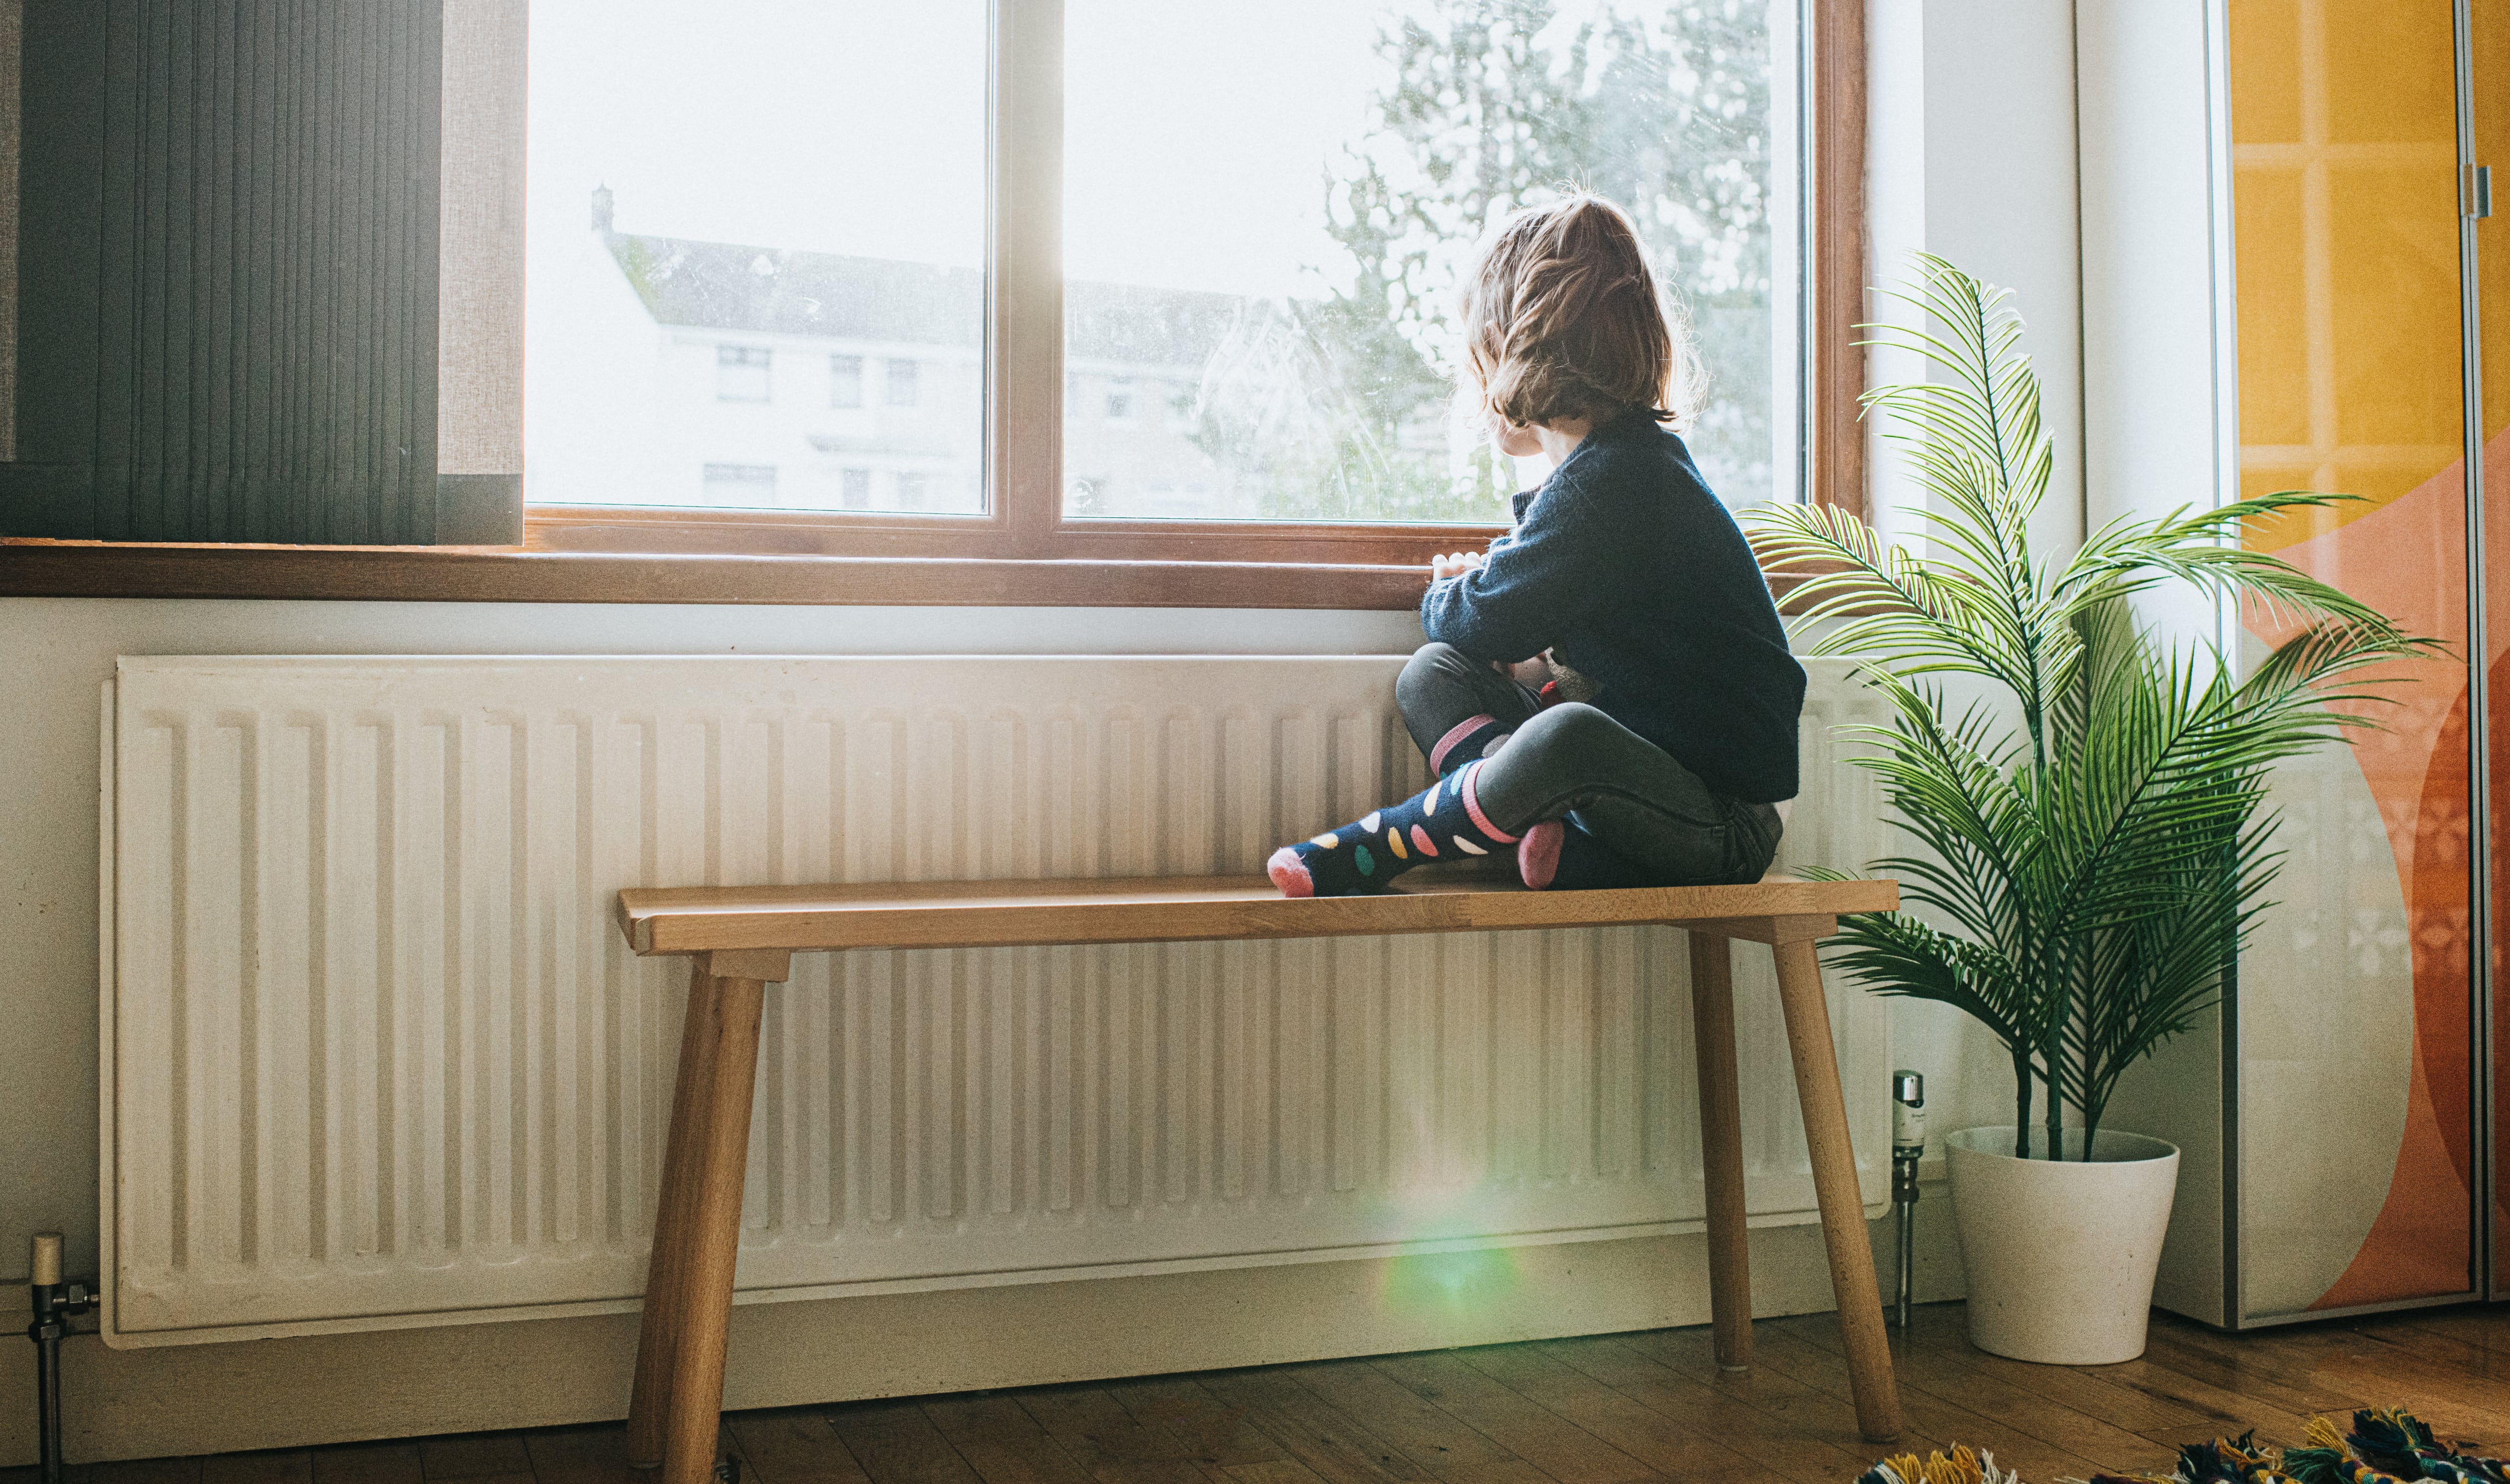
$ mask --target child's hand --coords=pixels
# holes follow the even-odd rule
[[[1498,666],[1517,683],[1538,690],[1554,677],[1547,651],[1510,666],[1502,665]]]
[[[1484,565],[1484,558],[1481,553],[1466,552],[1433,556],[1430,566],[1431,582],[1437,582],[1460,576]]]

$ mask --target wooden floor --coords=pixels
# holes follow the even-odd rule
[[[1617,1481],[1758,1478],[1846,1484],[1882,1451],[1855,1438],[1835,1320],[1820,1314],[1757,1323],[1758,1368],[1747,1376],[1719,1375],[1705,1327],[1130,1381],[732,1414],[724,1440],[755,1484],[1368,1484],[1394,1479],[1467,1484],[1614,1484]],[[2376,1404],[2408,1406],[2446,1434],[2510,1454],[2510,1305],[2440,1311],[2227,1336],[2157,1314],[2148,1354],[2124,1365],[2076,1369],[2025,1365],[1969,1348],[1958,1303],[1920,1309],[1907,1338],[1893,1334],[1912,1443],[1971,1442],[2034,1484],[2107,1470],[2162,1468],[2182,1443],[2255,1427],[2271,1441],[2298,1441],[2308,1416]],[[609,1425],[73,1468],[77,1484],[622,1484],[622,1427]],[[0,1484],[33,1484],[34,1469],[0,1470]]]

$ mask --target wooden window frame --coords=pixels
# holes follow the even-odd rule
[[[1063,0],[995,0],[991,66],[985,428],[989,513],[969,516],[603,507],[529,507],[523,548],[275,547],[13,541],[0,546],[0,595],[291,597],[445,600],[1409,608],[1417,604],[1432,553],[1483,546],[1497,526],[1070,519],[1062,514],[1061,447],[1063,429],[1061,219]],[[1801,106],[1805,146],[1804,480],[1812,501],[1864,515],[1863,355],[1850,332],[1866,295],[1864,0],[1806,0]]]

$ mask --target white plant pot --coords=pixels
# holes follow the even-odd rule
[[[1966,1274],[1968,1326],[1971,1343],[1992,1353],[2037,1363],[2086,1365],[2121,1362],[2142,1354],[2161,1247],[2174,1199],[2179,1150],[2158,1138],[2102,1129],[2089,1161],[2082,1161],[2081,1129],[2065,1130],[2065,1161],[2016,1158],[2013,1125],[1962,1129],[1945,1139],[1957,1226]],[[2034,1128],[2034,1152],[2044,1149],[2045,1131]]]

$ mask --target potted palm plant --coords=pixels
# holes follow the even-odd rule
[[[1856,515],[1821,506],[1773,506],[1756,515],[1753,534],[1770,570],[1803,577],[1793,595],[1809,653],[1847,657],[1888,705],[1889,724],[1857,729],[1911,853],[1873,867],[1902,879],[1905,910],[1843,919],[1834,960],[1877,991],[1958,1006],[2003,1043],[2015,1077],[2015,1123],[1955,1132],[1947,1141],[1974,1344],[2015,1358],[2083,1365],[2139,1355],[2175,1181],[2177,1151],[2163,1141],[2102,1126],[2117,1079],[2212,1005],[2224,971],[2259,916],[2278,865],[2266,780],[2276,762],[2370,724],[2343,707],[2367,698],[2365,667],[2429,648],[2342,592],[2238,540],[2245,521],[2342,497],[2292,492],[2107,525],[2062,557],[2033,551],[2029,529],[2054,462],[2018,317],[2006,294],[1928,255],[1897,298],[1915,323],[1865,327],[1927,363],[1932,379],[1869,391],[1917,485],[1923,551],[1887,546]],[[2137,616],[2135,598],[2173,584],[2251,606],[2299,630],[2242,675],[2202,638],[2173,638]]]

